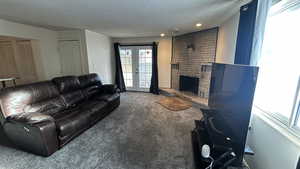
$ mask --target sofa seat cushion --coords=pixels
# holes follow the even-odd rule
[[[96,100],[108,102],[112,102],[116,100],[120,97],[120,94],[119,93],[115,93],[113,94],[102,94],[94,98],[96,99]]]
[[[74,107],[84,100],[84,96],[80,90],[76,90],[78,91],[74,91],[69,93],[63,94],[61,95],[64,102],[67,107]]]
[[[52,115],[57,113],[63,111],[66,107],[61,97],[57,97],[46,101],[39,102],[34,104],[27,105],[24,109],[24,113],[40,113],[48,115]]]
[[[91,119],[92,117],[91,121],[96,115],[97,117],[97,114],[101,114],[106,112],[106,110],[108,107],[108,103],[104,101],[99,101],[89,100],[85,102],[81,105],[80,106],[81,109],[85,110],[89,110],[91,113]]]
[[[73,112],[67,112],[65,116],[60,116],[60,118],[57,115],[55,118],[59,118],[59,119],[56,119],[56,124],[59,134],[60,137],[63,137],[77,132],[78,131],[83,130],[81,129],[86,128],[90,125],[89,124],[91,113],[89,110],[75,109],[74,108]]]

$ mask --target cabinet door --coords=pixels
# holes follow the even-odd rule
[[[31,43],[30,41],[17,41],[16,43],[17,49],[17,53],[15,56],[20,79],[18,81],[19,83],[24,84],[29,83],[36,82],[38,79],[36,71],[36,68],[33,56],[33,52],[32,48]]]
[[[60,41],[59,44],[59,51],[61,59],[61,71],[62,75],[81,75],[83,71],[82,70],[81,55],[80,42],[78,41]]]
[[[18,73],[14,56],[14,52],[12,44],[9,42],[0,42],[0,78],[5,78],[14,77],[18,76]]]

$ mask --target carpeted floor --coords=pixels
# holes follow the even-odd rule
[[[174,112],[167,109],[155,102],[165,96],[158,96],[147,93],[140,93],[131,92],[122,94],[120,107],[104,119],[75,139],[63,148],[48,158],[41,157],[0,145],[0,169],[7,169],[63,169],[71,168],[74,169],[127,169],[189,169],[193,168],[193,159],[190,132],[193,128],[195,119],[200,119],[201,115],[201,111],[193,107],[187,110]]]

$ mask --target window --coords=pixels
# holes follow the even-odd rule
[[[139,49],[139,87],[144,88],[150,88],[152,73],[152,49]]]
[[[120,49],[120,55],[123,73],[126,88],[131,91],[148,91],[150,87],[151,83],[152,71],[152,46],[146,46],[142,45],[144,46],[122,46]]]
[[[132,50],[130,49],[120,49],[120,55],[122,66],[123,73],[125,85],[127,87],[133,87],[133,80],[132,63]]]
[[[298,89],[297,94],[298,92],[297,99],[295,101],[295,106],[294,110],[295,108],[295,114],[294,112],[295,119],[294,124],[296,128],[300,131],[300,80],[299,78]]]
[[[260,68],[254,102],[254,105],[258,107],[265,112],[266,112],[280,121],[290,127],[295,127],[300,129],[299,94],[300,64],[300,7],[300,3],[295,3],[284,4],[280,2],[271,7],[267,21],[262,50],[262,56],[258,64]]]

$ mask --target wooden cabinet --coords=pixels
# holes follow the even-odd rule
[[[11,42],[0,42],[0,78],[2,78],[15,77],[19,75],[18,72],[16,65],[16,63],[14,55],[15,55],[14,52],[13,46]]]
[[[22,84],[31,83],[37,81],[38,79],[36,71],[36,66],[34,60],[32,47],[31,42],[30,40],[19,40],[11,39],[13,40],[9,40],[0,42],[0,78],[4,78],[17,77],[17,79],[18,77],[17,84]],[[9,87],[13,84],[8,84]]]
[[[15,56],[16,63],[19,74],[19,83],[25,84],[34,82],[38,80],[36,71],[35,62],[33,56],[32,46],[30,41],[17,41],[16,44],[16,52],[17,54]]]

